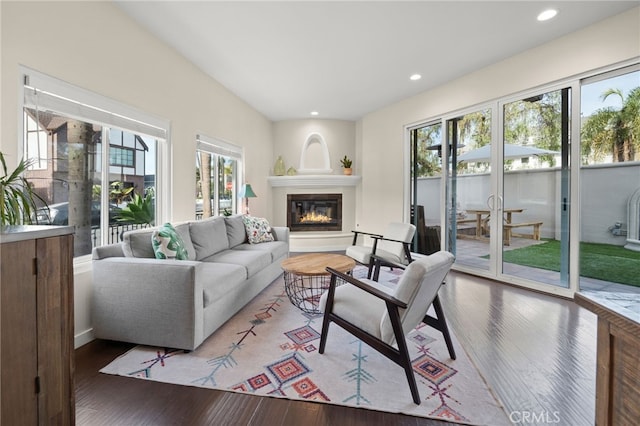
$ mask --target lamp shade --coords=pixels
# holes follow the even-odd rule
[[[242,195],[243,198],[254,198],[258,196],[254,193],[254,192],[250,184],[245,184],[243,188]]]

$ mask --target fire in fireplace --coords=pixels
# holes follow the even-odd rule
[[[292,232],[305,231],[342,231],[342,194],[287,194],[287,225]]]

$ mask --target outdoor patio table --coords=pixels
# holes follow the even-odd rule
[[[475,239],[486,239],[488,234],[488,227],[487,225],[490,219],[491,210],[487,209],[467,209],[466,212],[476,215],[476,222]],[[505,224],[512,224],[512,217],[513,213],[521,213],[525,210],[522,208],[507,208],[502,210],[505,216]]]

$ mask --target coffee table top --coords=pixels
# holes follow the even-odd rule
[[[347,256],[339,254],[323,253],[311,253],[290,257],[282,261],[281,267],[287,272],[305,276],[330,275],[325,268],[330,267],[341,272],[346,273],[352,270],[355,266],[355,261],[351,258]]]

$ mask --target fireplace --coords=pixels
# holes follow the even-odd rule
[[[342,194],[287,194],[287,225],[292,232],[319,231],[342,231]]]

